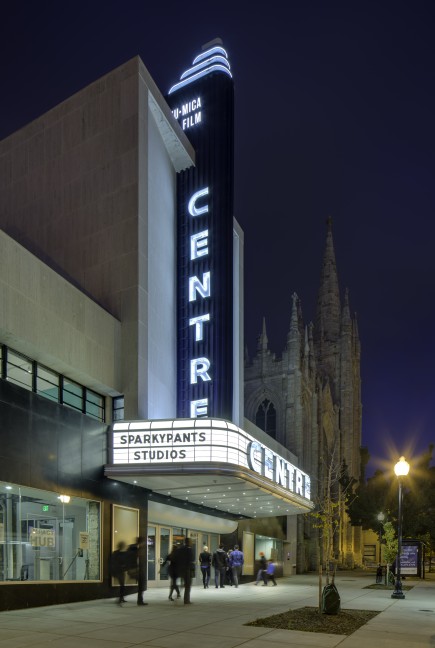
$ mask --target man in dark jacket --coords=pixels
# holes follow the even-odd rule
[[[239,550],[239,546],[235,544],[234,549],[231,553],[229,560],[229,564],[232,571],[233,583],[237,589],[242,570],[242,567],[244,563],[244,556],[243,552]]]
[[[190,538],[187,537],[184,544],[177,548],[173,555],[173,561],[176,573],[184,580],[184,604],[191,604],[190,597],[192,575],[195,569],[194,554],[191,545]]]
[[[217,589],[220,585],[220,588],[224,588],[224,584],[226,571],[228,566],[228,560],[227,555],[223,548],[225,546],[221,543],[218,549],[214,552],[213,557],[212,564],[214,568],[215,572],[215,586]]]
[[[137,600],[137,605],[148,605],[143,599],[143,593],[146,588],[147,547],[146,540],[147,539],[141,536],[137,538],[136,542],[128,547],[127,554],[127,569],[129,577],[137,581],[138,585]]]

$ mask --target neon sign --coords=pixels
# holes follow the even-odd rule
[[[172,113],[178,121],[181,117],[180,124],[184,130],[201,123],[202,119],[202,105],[201,98],[199,97],[184,103],[179,107],[173,108]]]
[[[181,172],[177,178],[177,413],[180,418],[214,416],[231,419],[233,412],[235,357],[233,352],[235,331],[240,331],[234,324],[233,303],[234,268],[233,263],[233,174],[234,92],[229,62],[224,48],[212,46],[195,58],[192,67],[182,74],[180,82],[171,88],[167,99],[174,116],[183,130],[189,130],[189,138],[196,152],[196,166]]]
[[[248,464],[251,469],[289,490],[310,500],[310,480],[308,476],[300,470],[265,446],[256,441],[252,441],[249,445],[247,450]]]
[[[200,299],[205,300],[211,296],[211,271],[204,271],[200,280],[195,274],[188,277],[189,288],[188,293],[190,303]],[[209,230],[207,229],[190,235],[190,263],[209,255]],[[211,363],[207,357],[190,358],[190,385],[196,385],[199,379],[208,383],[212,378],[210,373]],[[209,213],[209,207],[208,202],[201,205],[196,205],[200,200],[209,195],[209,188],[205,187],[195,192],[188,201],[188,212],[191,218],[201,217]],[[210,323],[210,313],[208,312],[189,318],[189,327],[193,327],[193,338],[195,343],[203,341],[206,334],[205,324]],[[208,416],[208,397],[190,401],[190,415],[193,419],[198,416]],[[205,307],[208,302],[204,302]]]

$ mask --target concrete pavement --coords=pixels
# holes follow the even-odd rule
[[[407,594],[404,600],[391,599],[391,591],[363,589],[375,581],[375,575],[362,572],[340,572],[335,580],[341,597],[342,608],[376,610],[382,612],[350,636],[279,630],[244,625],[247,621],[304,606],[317,606],[318,584],[316,575],[303,575],[279,579],[277,587],[256,586],[252,583],[233,588],[203,590],[202,586],[193,586],[191,599],[194,605],[184,606],[181,599],[174,602],[168,601],[168,589],[149,589],[144,598],[150,604],[143,607],[136,606],[136,596],[127,596],[128,602],[121,608],[111,599],[21,610],[0,613],[0,648],[16,648],[28,646],[32,648],[117,648],[143,647],[152,648],[230,648],[241,646],[245,648],[283,648],[289,644],[294,648],[317,647],[322,648],[410,648],[435,647],[435,575],[429,574],[425,581],[407,579],[404,584],[415,586]]]

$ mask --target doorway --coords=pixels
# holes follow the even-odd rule
[[[166,585],[169,579],[168,572],[168,565],[164,564],[172,548],[173,542],[173,534],[171,528],[158,525],[149,524],[147,532],[148,562],[148,573],[147,577],[149,586],[153,586]]]
[[[148,587],[163,587],[169,585],[168,564],[165,562],[174,545],[178,546],[184,543],[186,537],[190,538],[194,556],[194,561],[196,566],[195,577],[200,578],[198,562],[198,557],[204,545],[209,546],[209,550],[213,553],[217,548],[219,539],[217,535],[179,527],[172,527],[150,523],[147,529],[148,565]]]

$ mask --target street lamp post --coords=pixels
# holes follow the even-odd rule
[[[381,565],[382,561],[382,526],[383,522],[385,519],[385,515],[382,511],[377,515],[377,519],[379,523],[379,562]]]
[[[401,575],[401,566],[400,562],[402,543],[402,478],[408,474],[409,470],[409,465],[403,456],[402,456],[395,466],[394,471],[398,479],[399,487],[399,497],[398,520],[398,546],[396,564],[396,574],[395,589],[390,598],[400,599],[404,599],[405,596],[402,590]]]

